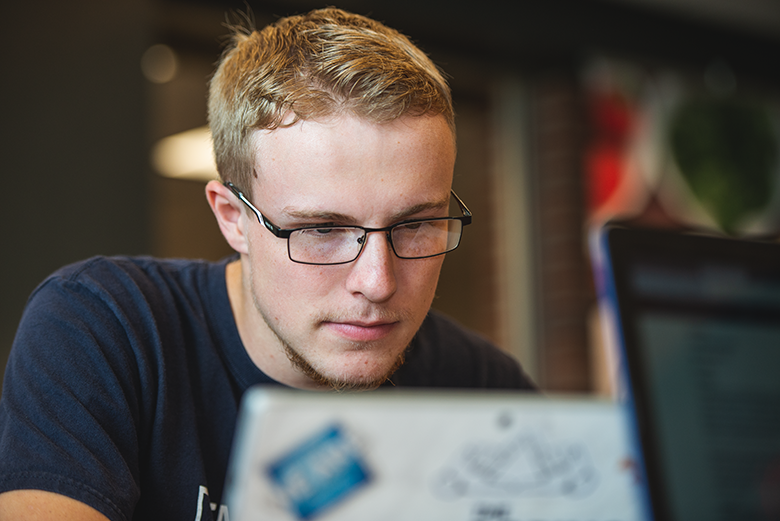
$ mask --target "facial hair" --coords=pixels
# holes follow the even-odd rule
[[[408,347],[398,355],[394,363],[384,375],[380,377],[369,379],[363,379],[356,381],[349,381],[332,378],[327,377],[316,370],[307,360],[288,344],[286,344],[277,333],[277,337],[283,345],[287,356],[293,366],[319,386],[327,387],[334,391],[344,392],[345,391],[359,391],[374,390],[390,379],[395,372],[403,365]]]
[[[276,337],[283,348],[288,359],[294,367],[318,386],[341,392],[352,391],[362,391],[376,389],[390,379],[395,372],[404,364],[410,345],[400,352],[389,368],[381,376],[370,378],[359,378],[350,380],[328,377],[313,367],[309,361],[285,339],[268,318],[261,307],[256,293],[254,289],[254,273],[250,264],[249,275],[249,284],[252,300],[255,308],[269,329]],[[318,321],[324,321],[329,317],[324,317]]]

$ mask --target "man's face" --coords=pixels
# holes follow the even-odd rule
[[[350,264],[321,266],[293,263],[287,256],[287,241],[271,234],[251,215],[247,215],[249,252],[242,260],[245,288],[251,292],[253,304],[263,321],[257,321],[257,343],[275,352],[276,359],[284,359],[283,350],[316,373],[316,379],[336,386],[373,387],[391,375],[431,306],[444,256],[407,260],[396,258],[384,233],[370,233],[360,257]],[[443,117],[407,117],[381,125],[346,115],[321,122],[305,121],[271,131],[258,131],[255,138],[257,180],[254,187],[246,187],[254,204],[271,222],[284,229],[317,224],[357,225],[380,228],[408,219],[447,216],[455,154],[452,134]]]

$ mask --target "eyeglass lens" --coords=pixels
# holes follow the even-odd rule
[[[290,258],[297,262],[317,264],[334,264],[350,262],[358,257],[365,242],[366,233],[363,229],[355,227],[323,227],[297,230],[290,235],[288,242]],[[457,248],[462,234],[462,222],[457,219],[439,219],[435,220],[411,222],[393,227],[390,234],[393,249],[398,257],[411,259],[429,257],[444,254]]]

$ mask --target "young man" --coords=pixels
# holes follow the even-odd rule
[[[209,114],[221,182],[208,183],[206,193],[223,234],[238,256],[216,263],[130,258],[97,258],[62,269],[44,282],[30,298],[8,365],[0,412],[0,519],[210,519],[219,505],[239,401],[246,388],[257,383],[315,390],[365,390],[388,384],[399,386],[532,388],[517,364],[497,348],[430,311],[444,254],[456,247],[471,213],[450,189],[455,158],[454,118],[448,87],[434,64],[402,35],[371,20],[330,8],[282,20],[260,32],[238,33],[211,82]],[[457,214],[448,214],[453,199]]]

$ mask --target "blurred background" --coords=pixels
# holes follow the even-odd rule
[[[477,3],[457,0],[343,0],[337,6],[378,19],[406,33],[449,74],[457,113],[459,155],[454,188],[475,214],[475,224],[466,229],[464,246],[446,260],[435,306],[486,335],[517,356],[544,390],[610,394],[610,359],[600,327],[588,250],[588,233],[610,218],[629,219],[650,225],[698,227],[729,234],[774,235],[780,226],[777,180],[780,170],[780,8],[778,0],[483,0]],[[202,193],[207,179],[213,178],[205,131],[207,82],[224,45],[225,21],[249,6],[257,25],[327,4],[312,1],[152,0],[87,0],[22,2],[15,0],[1,6],[3,194],[0,223],[0,368],[4,366],[27,296],[51,272],[64,264],[95,255],[132,254],[217,259],[229,254]]]

